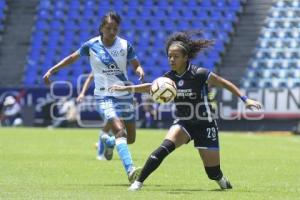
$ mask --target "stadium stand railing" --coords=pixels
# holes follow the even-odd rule
[[[299,51],[300,43],[299,39],[300,35],[300,2],[296,0],[287,1],[283,0],[275,1],[269,12],[269,14],[261,31],[254,54],[249,63],[249,66],[242,80],[242,84],[244,88],[292,88],[300,86],[300,72],[299,68],[300,64],[300,55]]]
[[[230,42],[230,35],[234,30],[234,25],[238,20],[238,15],[242,10],[242,0],[170,0],[166,1],[152,0],[141,0],[137,1],[123,0],[111,0],[107,1],[91,0],[40,0],[39,4],[36,11],[36,22],[32,34],[31,45],[28,52],[28,61],[25,69],[24,84],[28,86],[40,86],[43,84],[41,78],[47,69],[65,56],[78,49],[83,42],[97,35],[98,24],[100,23],[100,17],[110,10],[116,10],[123,18],[120,36],[130,41],[133,45],[150,81],[159,76],[168,70],[167,58],[165,57],[164,43],[168,35],[176,31],[193,30],[202,30],[199,36],[208,39],[212,39],[216,41],[213,47],[204,51],[193,63],[212,69],[220,62],[220,56],[224,53],[226,44]],[[85,57],[72,66],[58,73],[54,77],[55,80],[68,80],[75,84],[79,75],[90,72],[88,61]],[[133,71],[129,71],[128,75],[130,80],[137,80]]]

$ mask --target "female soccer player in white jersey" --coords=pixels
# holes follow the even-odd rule
[[[112,142],[114,143],[114,136],[110,136],[111,130],[110,132],[111,128],[110,123],[106,123],[102,130],[101,129],[99,140],[95,145],[95,146],[97,150],[97,159],[100,160],[111,160],[113,155],[113,150],[114,144],[111,145],[106,145],[103,140],[106,139],[106,143],[110,143]],[[130,120],[128,124],[127,121],[128,120],[124,120],[124,124],[126,129],[127,135],[127,144],[132,144],[135,142],[136,134],[136,130],[135,126],[133,126],[131,121]],[[80,92],[76,100],[78,102],[83,102],[85,97],[85,94],[93,80],[94,80],[94,76],[91,72],[86,79]]]
[[[247,108],[261,108],[261,104],[242,95],[241,91],[232,83],[220,77],[206,69],[191,64],[189,61],[198,55],[196,54],[213,43],[207,40],[193,40],[191,37],[192,35],[186,32],[180,32],[171,36],[166,43],[166,50],[171,70],[164,75],[171,79],[176,83],[177,89],[177,95],[174,101],[176,106],[176,119],[170,128],[163,142],[149,157],[144,166],[138,179],[130,186],[129,190],[134,191],[141,189],[145,180],[161,163],[166,156],[182,145],[194,139],[194,147],[197,149],[202,160],[208,177],[218,183],[221,189],[231,189],[232,187],[228,179],[223,174],[220,167],[220,160],[218,136],[218,129],[216,121],[211,114],[211,108],[208,97],[208,85],[225,88],[243,100]],[[126,86],[112,86],[111,91],[126,91],[149,92],[151,84],[145,84]]]
[[[108,12],[102,19],[99,29],[100,35],[91,39],[83,44],[78,50],[65,58],[47,71],[43,78],[46,83],[49,84],[51,75],[64,67],[73,63],[82,56],[89,56],[91,66],[94,77],[95,85],[94,93],[95,97],[99,103],[99,112],[105,120],[109,123],[116,138],[115,142],[117,151],[131,183],[140,171],[140,168],[135,168],[127,145],[127,134],[125,129],[124,120],[127,120],[127,128],[135,130],[135,119],[133,107],[133,95],[129,92],[116,92],[112,93],[108,92],[108,88],[114,84],[124,85],[128,84],[127,71],[127,62],[130,62],[138,76],[142,79],[144,78],[144,71],[140,64],[130,43],[118,36],[119,28],[121,22],[121,18],[116,12]],[[130,132],[135,134],[135,131]]]

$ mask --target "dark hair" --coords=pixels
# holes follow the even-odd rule
[[[103,16],[101,20],[101,24],[99,26],[99,32],[101,35],[101,28],[107,23],[109,18],[113,20],[119,25],[120,25],[121,21],[122,21],[121,16],[114,11],[110,11],[108,12]]]
[[[201,33],[201,31],[191,31],[187,32],[179,32],[175,33],[168,38],[166,44],[166,51],[168,56],[168,51],[170,46],[174,43],[178,43],[178,45],[183,47],[182,50],[185,55],[188,55],[188,58],[191,59],[195,58],[199,52],[203,51],[202,50],[211,46],[215,43],[214,42],[213,40],[201,39],[193,40],[192,37],[194,35]]]

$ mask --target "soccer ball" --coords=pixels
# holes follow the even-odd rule
[[[150,91],[150,94],[153,100],[159,103],[167,103],[171,101],[176,97],[177,91],[176,84],[170,78],[164,77],[160,77],[156,79],[152,82],[152,83]]]

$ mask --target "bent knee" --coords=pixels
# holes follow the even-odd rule
[[[116,139],[117,138],[125,137],[126,139],[126,131],[123,129],[117,129],[115,135]]]
[[[127,144],[132,144],[136,141],[134,140],[127,139]]]
[[[127,140],[127,144],[133,144],[135,141],[135,136],[134,138],[130,137],[128,137]]]

